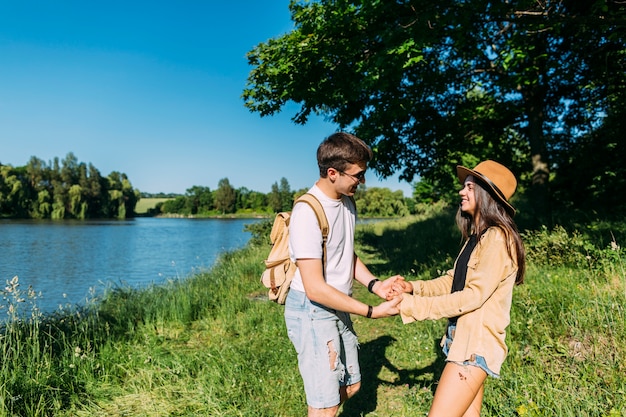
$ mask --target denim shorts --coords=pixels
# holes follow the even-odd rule
[[[349,314],[331,309],[317,303],[311,302],[303,292],[291,289],[287,296],[284,313],[288,335],[297,353],[299,370],[303,380],[308,406],[315,408],[326,408],[340,405],[340,387],[352,385],[361,381],[361,376],[358,358],[359,345]]]
[[[495,378],[499,378],[499,375],[490,370],[487,366],[486,359],[482,356],[473,354],[470,359],[462,362],[450,361],[460,365],[475,366],[480,368],[490,376]],[[449,322],[447,327],[446,336],[442,349],[446,357],[447,357],[451,345],[453,341],[456,329],[456,324]]]

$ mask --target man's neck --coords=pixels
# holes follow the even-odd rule
[[[320,178],[316,183],[317,187],[328,197],[335,200],[339,200],[343,195],[337,191],[333,182],[332,183],[328,177],[326,178]]]

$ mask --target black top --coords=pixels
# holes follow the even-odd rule
[[[456,263],[451,292],[452,293],[462,290],[465,286],[467,272],[467,268],[470,256],[478,242],[478,238],[476,234],[472,234],[469,238],[468,242],[459,256]],[[450,322],[455,323],[458,317],[454,317],[449,319]]]

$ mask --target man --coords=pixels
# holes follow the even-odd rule
[[[388,317],[399,313],[400,296],[372,307],[351,297],[353,281],[357,281],[382,298],[386,298],[396,277],[380,282],[368,269],[354,252],[354,235],[356,220],[356,207],[352,198],[359,184],[365,182],[365,173],[372,156],[371,150],[361,139],[346,133],[335,133],[324,140],[318,148],[317,155],[320,177],[309,192],[320,200],[329,223],[329,232],[326,245],[326,259],[323,260],[322,237],[318,222],[314,212],[307,204],[298,204],[293,208],[290,223],[290,254],[297,264],[297,270],[290,287],[285,306],[285,319],[289,337],[297,351],[299,369],[304,382],[309,417],[335,416],[342,402],[351,397],[360,389],[361,377],[358,359],[358,341],[352,325],[350,314],[356,314],[370,318]]]

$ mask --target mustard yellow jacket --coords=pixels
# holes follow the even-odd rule
[[[465,286],[463,290],[451,294],[454,269],[448,271],[445,275],[432,280],[411,282],[414,294],[405,294],[401,306],[401,316],[404,324],[419,320],[458,317],[456,332],[448,356],[449,361],[463,361],[473,359],[473,355],[484,356],[489,369],[498,375],[508,351],[505,341],[505,329],[509,324],[513,289],[518,268],[515,261],[508,255],[507,246],[512,244],[506,241],[505,234],[500,228],[491,227],[483,234],[469,259]],[[512,245],[512,254],[515,258],[515,249]]]

